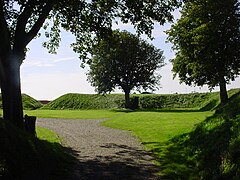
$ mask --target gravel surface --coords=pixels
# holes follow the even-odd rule
[[[37,119],[37,125],[43,127],[48,128],[56,132],[63,140],[63,145],[71,150],[78,160],[72,176],[70,179],[74,180],[81,179],[139,179],[160,179],[156,174],[159,170],[152,162],[153,158],[149,152],[145,151],[143,145],[127,131],[123,131],[102,126],[99,124],[106,119],[96,120],[77,120],[55,119]]]

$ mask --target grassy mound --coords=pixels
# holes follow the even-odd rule
[[[81,94],[69,93],[58,98],[44,106],[44,109],[110,109],[119,108],[120,101],[121,103],[124,99],[124,95],[122,94],[108,94],[104,95],[94,94]]]
[[[24,94],[22,96],[23,105],[23,109],[30,110],[38,109],[39,108],[43,106],[40,102],[33,98],[28,95]]]
[[[39,108],[43,106],[40,102],[33,98],[28,95],[24,94],[22,94],[23,109],[30,110],[38,109]],[[0,93],[0,109],[2,109],[2,97]]]
[[[212,93],[202,93],[180,94],[170,94],[166,95],[150,94],[132,94],[131,99],[137,97],[140,110],[141,109],[165,109],[188,108],[205,111],[214,109],[218,106],[220,102],[219,97],[219,92],[214,92]],[[109,94],[105,95],[89,94],[78,94],[67,94],[60,97],[44,106],[44,109],[105,109],[124,108],[124,94]],[[239,92],[240,89],[233,89],[228,92],[229,96],[231,96]]]
[[[175,137],[154,151],[160,155],[159,162],[163,173],[163,177],[167,179],[189,179],[189,177],[197,179],[240,179],[240,149],[239,151],[240,143],[240,92],[231,97],[229,103],[223,107],[218,108],[215,114],[196,126],[192,132]]]
[[[5,122],[4,120],[0,119],[0,141],[1,145],[0,152],[0,179],[22,179],[26,180],[35,179],[67,179],[67,173],[72,164],[72,159],[69,155],[65,153],[62,146],[54,141],[50,142],[32,137],[26,133],[16,128],[9,123]]]

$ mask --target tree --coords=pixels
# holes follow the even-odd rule
[[[3,103],[3,116],[5,120],[9,120],[18,127],[23,128],[23,115],[20,82],[20,67],[25,57],[26,48],[30,41],[38,35],[41,27],[47,27],[44,23],[46,19],[52,20],[52,27],[47,29],[46,36],[51,39],[43,45],[48,48],[50,52],[54,52],[58,46],[60,41],[60,27],[73,33],[76,37],[76,43],[72,45],[74,50],[79,53],[81,58],[86,58],[91,46],[93,36],[106,36],[111,30],[113,20],[119,20],[125,23],[130,23],[134,25],[139,33],[147,33],[150,37],[153,26],[153,22],[156,21],[162,24],[172,19],[171,11],[179,4],[177,0],[163,1],[155,1],[143,0],[139,1],[113,0],[93,0],[95,1],[82,0],[0,0],[0,32],[1,36],[0,51],[0,81]]]
[[[167,33],[169,35],[168,40],[174,44],[173,48],[176,52],[176,56],[172,61],[174,74],[179,76],[180,80],[188,85],[194,84],[200,86],[205,84],[209,86],[209,88],[213,88],[219,85],[220,87],[220,94],[221,104],[223,105],[227,102],[228,98],[226,87],[226,83],[234,80],[240,73],[240,19],[239,4],[238,0],[191,0],[186,2],[181,11],[182,15],[180,19],[171,28]]]
[[[160,76],[155,73],[155,70],[163,66],[163,52],[147,42],[141,39],[137,36],[125,31],[122,32],[118,31],[114,31],[112,37],[107,39],[102,39],[93,49],[92,57],[92,61],[90,64],[90,70],[88,74],[88,79],[95,88],[98,93],[104,93],[113,91],[116,87],[120,87],[124,91],[125,95],[125,107],[130,109],[130,100],[129,96],[130,92],[134,87],[138,89],[142,88],[145,90],[148,88],[152,89],[159,83]]]

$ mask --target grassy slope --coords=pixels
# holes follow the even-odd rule
[[[204,120],[206,116],[213,114],[213,112],[193,112],[189,113],[183,112],[179,113],[175,112],[173,113],[139,112],[126,114],[126,115],[117,117],[103,123],[104,125],[108,126],[132,131],[144,144],[147,148],[153,151],[157,158],[157,161],[160,166],[161,174],[164,179],[240,179],[240,153],[239,149],[240,145],[240,92],[231,97],[230,102],[226,106],[218,108],[215,114],[209,117]],[[194,124],[200,122],[195,128]]]
[[[22,94],[23,109],[30,109],[32,110],[37,109],[43,106],[40,102],[33,98],[25,94]],[[0,109],[2,109],[2,97],[0,93]]]
[[[30,136],[30,135],[17,129],[10,124],[0,119],[0,138],[1,142],[0,155],[0,178],[5,179],[24,179],[28,180],[33,179],[66,179],[68,170],[69,171],[72,164],[72,159],[69,155],[64,152],[63,147],[56,141],[60,141],[57,139],[51,139],[51,142],[44,140],[39,140]],[[52,137],[53,133],[48,130],[40,128],[37,133],[41,132],[40,139],[46,139],[50,136]]]
[[[170,94],[166,95],[150,94],[151,95],[135,94],[131,95],[131,97],[139,97],[139,105],[141,109],[160,109],[162,108],[167,109],[184,108],[188,108],[200,110],[211,110],[215,108],[219,103],[219,95],[218,91],[213,93],[202,93],[180,94]],[[70,93],[72,94],[67,94],[60,97],[46,105],[43,109],[111,109],[122,108],[124,103],[124,94],[109,94],[105,95],[87,94],[76,94]],[[240,89],[233,89],[228,92],[230,96],[240,91]]]
[[[37,109],[43,106],[40,102],[33,98],[25,94],[23,94],[22,97],[23,105],[23,109],[33,109],[31,110]]]
[[[49,103],[45,106],[44,105],[44,109],[109,109],[118,108],[118,106],[119,102],[123,101],[124,97],[124,95],[120,94],[113,94],[109,95],[109,94],[104,95],[92,94],[82,94],[70,93],[62,96]]]

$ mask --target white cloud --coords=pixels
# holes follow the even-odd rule
[[[50,61],[46,62],[43,60],[37,60],[33,61],[27,60],[28,61],[24,61],[22,65],[22,67],[26,68],[29,67],[51,67],[55,66],[55,65],[49,62]]]
[[[63,58],[59,58],[53,59],[53,62],[58,63],[56,62],[61,62],[65,61],[74,60],[77,58],[75,57],[65,57]]]

